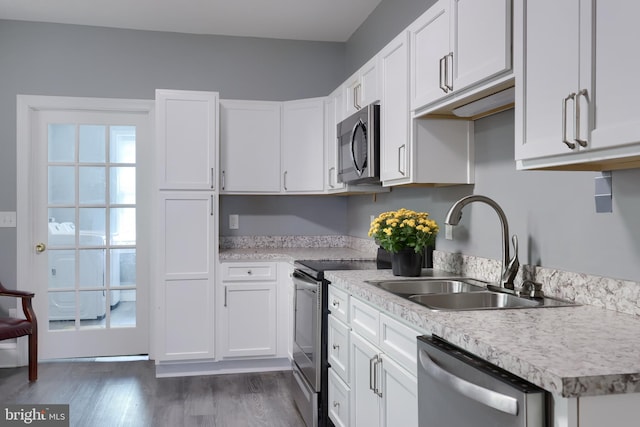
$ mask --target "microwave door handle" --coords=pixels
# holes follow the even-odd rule
[[[366,162],[360,167],[357,162],[355,155],[355,144],[356,132],[360,126],[366,136],[366,127],[362,120],[363,119],[359,119],[357,123],[353,127],[351,135],[351,159],[358,176],[362,175],[364,171],[364,167],[366,166]]]
[[[420,349],[419,354],[420,365],[425,373],[446,386],[467,397],[479,403],[505,413],[512,415],[518,415],[518,401],[514,398],[480,386],[465,380],[449,372],[436,364],[424,349]]]

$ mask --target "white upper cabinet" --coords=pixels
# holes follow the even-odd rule
[[[381,180],[385,183],[397,182],[402,183],[409,182],[411,178],[411,156],[412,146],[409,127],[410,123],[408,92],[408,45],[407,32],[403,32],[378,53],[379,62],[381,110],[380,115],[380,168]]]
[[[442,119],[411,119],[409,112],[409,93],[408,48],[409,42],[407,32],[403,32],[388,44],[378,55],[381,93],[381,178],[384,186],[390,186],[412,184],[431,184],[444,185],[474,183],[473,121]]]
[[[341,192],[345,190],[345,184],[338,181],[338,152],[337,125],[344,116],[344,98],[343,87],[341,86],[328,96],[325,102],[325,113],[324,117],[325,123],[325,158],[326,162],[325,173],[325,188],[328,193]]]
[[[634,19],[640,12],[640,5],[635,2],[595,2],[588,0],[572,0],[558,3],[550,0],[538,1],[517,0],[515,7],[516,28],[516,143],[515,152],[518,169],[548,168],[574,170],[601,170],[640,167],[640,105],[636,101],[640,93],[640,87],[632,83],[640,69],[640,60],[633,53],[635,41],[640,39],[640,29]]]
[[[282,188],[285,193],[320,193],[324,191],[324,98],[313,98],[300,100],[283,102],[282,133]]]
[[[511,0],[439,0],[409,27],[411,38],[411,82],[410,103],[412,112],[458,95],[457,99],[473,87],[483,84],[490,87],[497,82],[491,82],[495,77],[510,73],[512,61],[511,50],[512,40],[511,11]]]
[[[158,146],[158,188],[173,190],[215,190],[217,175],[217,152],[218,96],[217,92],[206,92],[167,90],[156,90],[156,138]]]
[[[220,100],[220,107],[220,184],[222,193],[278,193],[280,189],[280,178],[281,102],[226,100]]]
[[[378,74],[376,57],[370,60],[348,79],[343,85],[344,91],[344,100],[345,104],[344,113],[340,120],[347,117],[371,103],[378,101]]]

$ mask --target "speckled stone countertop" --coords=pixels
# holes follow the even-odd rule
[[[292,262],[296,260],[321,260],[325,259],[340,260],[366,260],[375,259],[375,255],[369,252],[365,252],[345,247],[318,247],[314,248],[289,247],[285,248],[257,248],[235,249],[220,249],[219,254],[219,259],[221,262],[238,261],[281,261]]]
[[[425,332],[436,335],[557,395],[571,397],[640,392],[640,317],[588,305],[553,308],[444,312],[433,311],[364,282],[394,277],[390,271],[367,270],[363,271],[336,271],[326,273],[326,277],[335,285]]]

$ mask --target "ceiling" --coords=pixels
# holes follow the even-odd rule
[[[382,0],[0,0],[0,19],[46,22],[144,30],[286,39],[346,42]]]

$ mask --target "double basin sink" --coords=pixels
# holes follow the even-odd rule
[[[368,283],[436,311],[449,311],[503,309],[553,307],[576,305],[570,302],[548,297],[533,298],[520,296],[507,291],[503,292],[488,284],[474,279],[464,278],[448,278],[444,279],[419,277],[413,279],[366,281]]]

